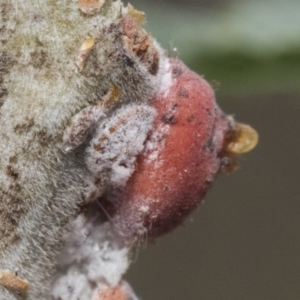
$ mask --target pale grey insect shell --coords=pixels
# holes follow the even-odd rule
[[[96,178],[101,178],[102,174],[107,174],[109,185],[113,187],[123,187],[135,169],[135,163],[138,154],[142,152],[147,135],[151,128],[156,112],[154,109],[147,105],[130,104],[124,108],[117,110],[111,117],[109,121],[104,121],[99,125],[96,133],[90,143],[90,145],[87,149],[87,155],[86,160],[87,166],[94,178],[91,182],[95,181]]]

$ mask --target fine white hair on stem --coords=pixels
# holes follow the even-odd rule
[[[151,127],[155,112],[149,105],[149,101],[161,90],[162,82],[166,90],[168,85],[167,60],[162,49],[142,27],[143,14],[131,7],[125,8],[120,0],[101,3],[90,15],[79,9],[77,1],[29,0],[25,2],[21,0],[12,1],[2,0],[0,6],[1,37],[0,42],[0,134],[1,141],[0,174],[1,183],[0,190],[0,269],[6,269],[13,273],[17,271],[19,277],[28,281],[29,287],[25,295],[21,295],[0,286],[0,300],[28,299],[50,299],[52,279],[56,275],[55,292],[58,282],[62,282],[66,274],[60,271],[56,273],[58,262],[57,258],[68,241],[72,241],[78,218],[84,218],[89,201],[95,200],[111,187],[124,185],[134,170],[136,157],[142,151],[146,137]],[[101,265],[102,272],[108,273],[100,275],[96,272],[97,266],[90,263],[86,265],[84,274],[78,269],[74,258],[75,267],[66,268],[79,276],[74,282],[79,299],[93,295],[93,290],[87,289],[84,297],[82,287],[87,287],[93,282],[102,282],[103,277],[109,283],[117,285],[128,265],[129,246],[116,243],[109,233],[104,233],[107,229],[106,218],[102,216],[92,231],[98,237],[95,241],[106,255],[111,255],[116,265],[111,269],[105,266],[104,260],[92,253],[93,246],[88,249],[88,242],[80,236],[78,249],[82,249],[82,256]],[[63,137],[74,116],[102,100],[112,86],[116,86],[120,92],[119,103],[109,111],[102,112],[98,110],[94,119],[83,126],[91,126],[80,136],[80,130],[74,130],[79,142],[64,151],[62,146],[65,141]],[[100,157],[102,164],[96,164],[96,154],[91,154],[91,145],[108,127],[118,123],[122,119],[115,134],[111,133],[105,145],[106,149]],[[108,149],[113,149],[117,160],[109,164]],[[128,168],[122,168],[122,160],[126,161]],[[60,259],[61,266],[68,264]],[[77,125],[84,119],[77,118]],[[85,222],[78,231],[84,230]],[[131,30],[135,31],[135,41]],[[79,5],[85,5],[83,0]]]

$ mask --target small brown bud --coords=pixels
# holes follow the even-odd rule
[[[1,285],[6,288],[15,292],[24,293],[28,290],[29,286],[29,283],[26,281],[21,279],[15,275],[8,271],[3,270],[1,271],[0,272],[0,285]]]
[[[75,63],[76,65],[79,69],[81,71],[83,70],[86,63],[86,61],[91,51],[95,44],[95,42],[94,38],[89,37],[83,42],[75,59]]]

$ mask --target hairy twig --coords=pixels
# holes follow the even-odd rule
[[[27,299],[83,300],[96,299],[136,299],[130,287],[121,279],[130,262],[130,248],[144,237],[154,238],[174,228],[201,200],[217,173],[235,169],[235,153],[248,151],[256,142],[258,135],[250,128],[238,125],[217,108],[212,90],[206,82],[175,59],[169,59],[151,36],[141,27],[146,16],[129,5],[125,8],[120,1],[88,0],[73,1],[31,0],[2,0],[0,4],[0,126],[1,146],[0,169],[0,300]]]

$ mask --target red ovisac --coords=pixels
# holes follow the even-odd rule
[[[245,147],[245,139],[249,145],[242,152],[248,151],[257,141],[257,133],[248,126],[245,131],[243,125],[236,124],[232,117],[224,115],[216,104],[213,90],[203,78],[190,70],[178,60],[170,58],[170,71],[172,75],[172,82],[169,90],[159,94],[151,103],[157,111],[157,115],[152,131],[147,139],[143,153],[138,157],[136,169],[125,187],[118,196],[117,200],[116,213],[113,219],[116,232],[125,237],[145,235],[149,237],[155,237],[167,232],[182,222],[189,213],[196,208],[203,198],[212,182],[218,173],[233,170],[235,166],[235,155],[232,149],[240,144]]]

